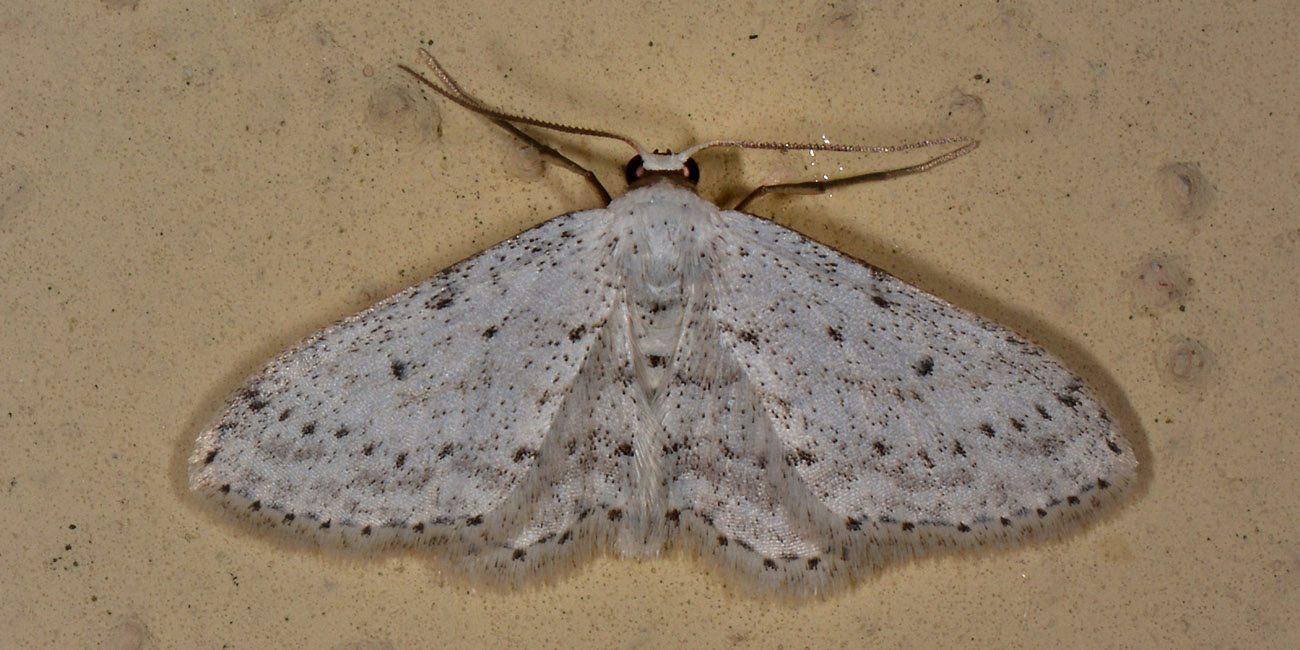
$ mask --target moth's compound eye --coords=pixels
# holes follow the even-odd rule
[[[693,185],[697,185],[700,178],[700,170],[698,165],[692,157],[686,160],[684,167],[684,172],[688,181]]]
[[[640,155],[636,155],[628,161],[625,167],[625,179],[629,186],[634,184],[645,175],[644,162]]]

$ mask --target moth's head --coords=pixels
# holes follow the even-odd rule
[[[642,152],[630,159],[625,167],[625,178],[631,188],[655,178],[665,178],[694,187],[699,181],[700,173],[698,165],[689,155],[693,150],[675,154],[671,152],[662,153],[657,150],[651,153]]]

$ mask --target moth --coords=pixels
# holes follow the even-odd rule
[[[191,459],[190,488],[228,514],[305,542],[366,552],[391,547],[429,549],[451,568],[486,582],[520,584],[550,576],[599,552],[646,558],[677,547],[698,556],[742,585],[793,596],[828,593],[892,563],[919,555],[1055,537],[1114,502],[1135,481],[1135,453],[1094,393],[1060,361],[1025,338],[769,220],[717,206],[695,194],[698,168],[690,156],[710,146],[879,152],[919,146],[962,145],[919,165],[838,179],[758,188],[739,207],[768,192],[813,192],[924,171],[969,152],[977,143],[950,138],[894,148],[714,141],[676,153],[654,153],[621,136],[514,116],[491,109],[461,88],[427,52],[422,52],[438,83],[404,69],[436,92],[513,132],[565,167],[580,167],[519,128],[536,127],[624,140],[639,152],[628,166],[629,190],[615,199],[586,171],[608,207],[562,215],[473,256],[297,344],[254,374],[199,436]]]

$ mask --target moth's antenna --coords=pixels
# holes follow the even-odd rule
[[[762,185],[754,189],[733,208],[739,211],[753,201],[769,193],[793,193],[814,194],[853,184],[877,181],[922,172],[971,152],[979,143],[966,137],[949,137],[888,146],[869,146],[822,143],[799,143],[738,140],[715,140],[699,144],[677,153],[661,153],[648,151],[633,139],[610,131],[567,125],[500,111],[481,102],[457,83],[430,52],[422,48],[418,52],[441,85],[430,80],[406,65],[398,64],[400,68],[437,93],[467,109],[480,114],[564,167],[582,176],[596,191],[606,204],[612,197],[593,172],[520,129],[517,125],[525,125],[571,134],[613,139],[627,144],[637,151],[643,169],[651,171],[671,171],[684,170],[691,156],[706,149],[722,147],[782,151],[800,150],[857,153],[891,153],[949,144],[966,143],[961,147],[916,165],[840,178],[794,183]]]
[[[502,120],[512,124],[524,124],[561,132],[587,136],[599,137],[619,140],[638,150],[643,149],[637,142],[628,137],[611,132],[597,129],[567,125],[504,112],[487,106],[463,90],[449,75],[437,60],[425,49],[418,50],[426,64],[449,88],[445,89],[431,82],[404,65],[398,67],[413,75],[437,92],[468,109],[495,120]]]
[[[696,145],[682,152],[682,155],[692,155],[706,149],[721,147],[779,151],[804,150],[855,153],[894,153],[934,146],[970,142],[970,138],[962,136],[955,136],[894,145],[852,145],[824,143],[803,143],[771,142],[740,140],[714,140]]]
[[[904,151],[938,145],[966,142],[963,146],[921,163],[900,168],[878,171],[845,177],[794,183],[760,185],[734,206],[734,210],[740,211],[754,200],[770,193],[818,194],[837,188],[855,184],[879,181],[922,172],[967,154],[977,148],[979,142],[965,137],[951,137],[892,146],[863,146],[820,144],[801,145],[797,144],[736,141],[716,141],[698,146],[696,150],[720,146],[756,149],[835,151],[840,152],[886,153]]]
[[[583,176],[596,190],[606,204],[612,198],[594,173],[518,128],[517,124],[534,126],[564,133],[613,139],[623,142],[640,152],[644,149],[631,138],[607,131],[561,124],[508,113],[487,106],[463,89],[446,71],[431,53],[421,47],[419,52],[425,63],[445,87],[436,84],[409,67],[399,64],[400,68],[434,91],[467,109],[486,117],[496,124],[568,169]]]

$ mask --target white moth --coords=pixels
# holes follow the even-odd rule
[[[899,560],[925,554],[1056,537],[1106,507],[1134,482],[1137,463],[1132,448],[1082,381],[1044,350],[1005,329],[767,220],[718,207],[696,195],[685,171],[690,153],[652,155],[639,147],[641,180],[605,208],[563,215],[478,254],[296,345],[258,372],[199,437],[191,462],[190,488],[236,516],[306,542],[368,551],[391,547],[427,548],[470,577],[512,584],[550,575],[602,550],[639,558],[677,547],[702,556],[743,584],[787,595],[824,593]],[[425,84],[497,121],[552,126],[495,112],[465,93],[428,57],[443,86]],[[923,170],[969,150],[968,146],[919,166],[857,177],[858,181]]]

